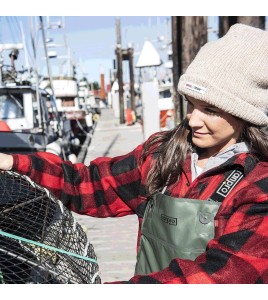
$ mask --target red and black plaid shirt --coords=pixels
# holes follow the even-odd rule
[[[215,219],[215,238],[210,241],[205,252],[194,261],[182,259],[173,259],[165,270],[146,275],[136,276],[127,281],[119,283],[268,283],[268,163],[264,162],[256,163],[250,155],[244,153],[233,157],[223,164],[202,174],[192,182],[191,178],[190,157],[186,160],[183,171],[178,182],[168,187],[167,191],[171,196],[207,200],[231,170],[239,167],[243,172],[245,177],[230,193],[224,200],[220,207]],[[98,217],[119,217],[131,214],[137,214],[139,222],[138,246],[139,242],[141,223],[146,205],[145,188],[146,178],[150,164],[153,159],[150,155],[142,166],[137,166],[142,150],[141,144],[133,151],[123,156],[112,158],[98,158],[91,162],[90,166],[63,161],[58,156],[48,153],[38,153],[31,155],[13,155],[14,159],[13,170],[26,175],[55,194],[68,208],[78,213]]]

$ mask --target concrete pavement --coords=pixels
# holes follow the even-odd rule
[[[93,244],[100,269],[100,275],[102,282],[107,282],[121,280],[127,280],[133,276],[136,259],[136,246],[138,227],[138,221],[136,215],[119,218],[108,218],[100,219],[87,216],[82,216],[75,214],[77,221],[83,226],[87,233],[90,242]],[[132,150],[139,144],[143,142],[143,135],[141,125],[137,123],[131,126],[119,124],[119,120],[114,118],[112,109],[103,109],[101,117],[96,128],[85,159],[86,166],[94,159],[101,156],[110,156],[110,157],[122,155]]]

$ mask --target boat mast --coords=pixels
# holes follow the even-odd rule
[[[39,84],[39,80],[37,68],[37,56],[36,45],[36,41],[34,37],[34,33],[32,21],[32,16],[31,19],[31,40],[33,49],[34,59],[34,69],[36,88],[36,100],[38,104],[37,107],[38,113],[37,117],[39,122],[39,129],[44,130],[44,129],[41,112],[41,108],[39,90],[38,91]]]
[[[44,27],[43,20],[42,16],[39,16],[40,23],[42,34],[44,48],[46,61],[47,66],[48,76],[50,84],[52,95],[53,98],[56,99],[54,91],[54,88],[52,76],[49,59],[47,48],[46,38],[45,33]],[[58,133],[60,138],[62,138],[63,134],[62,129],[59,123],[58,122]],[[66,160],[66,155],[64,149],[65,148],[62,148],[62,152],[64,160]],[[57,121],[59,122],[59,120]]]
[[[30,69],[28,57],[28,51],[26,43],[24,30],[23,27],[22,22],[20,22],[20,28],[22,37],[22,41],[24,50],[24,54],[26,66],[28,77],[30,77]]]
[[[48,75],[50,83],[51,91],[52,91],[52,95],[54,98],[55,99],[53,83],[51,70],[49,60],[47,48],[45,33],[43,22],[43,20],[42,16],[39,16],[40,23],[42,34],[44,48],[46,60]]]

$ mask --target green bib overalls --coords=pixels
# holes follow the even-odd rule
[[[149,200],[145,212],[141,229],[142,233],[135,271],[135,275],[145,275],[155,271],[159,271],[167,267],[173,258],[178,258],[194,260],[198,256],[204,252],[209,241],[214,238],[214,219],[220,206],[222,201],[187,199],[188,198],[176,198],[159,193]],[[233,170],[231,174],[224,180],[215,192],[216,198],[220,197],[223,200],[232,189],[243,177],[242,172],[238,170]]]

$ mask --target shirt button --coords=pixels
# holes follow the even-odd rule
[[[185,184],[188,186],[190,186],[190,183],[188,182]]]

